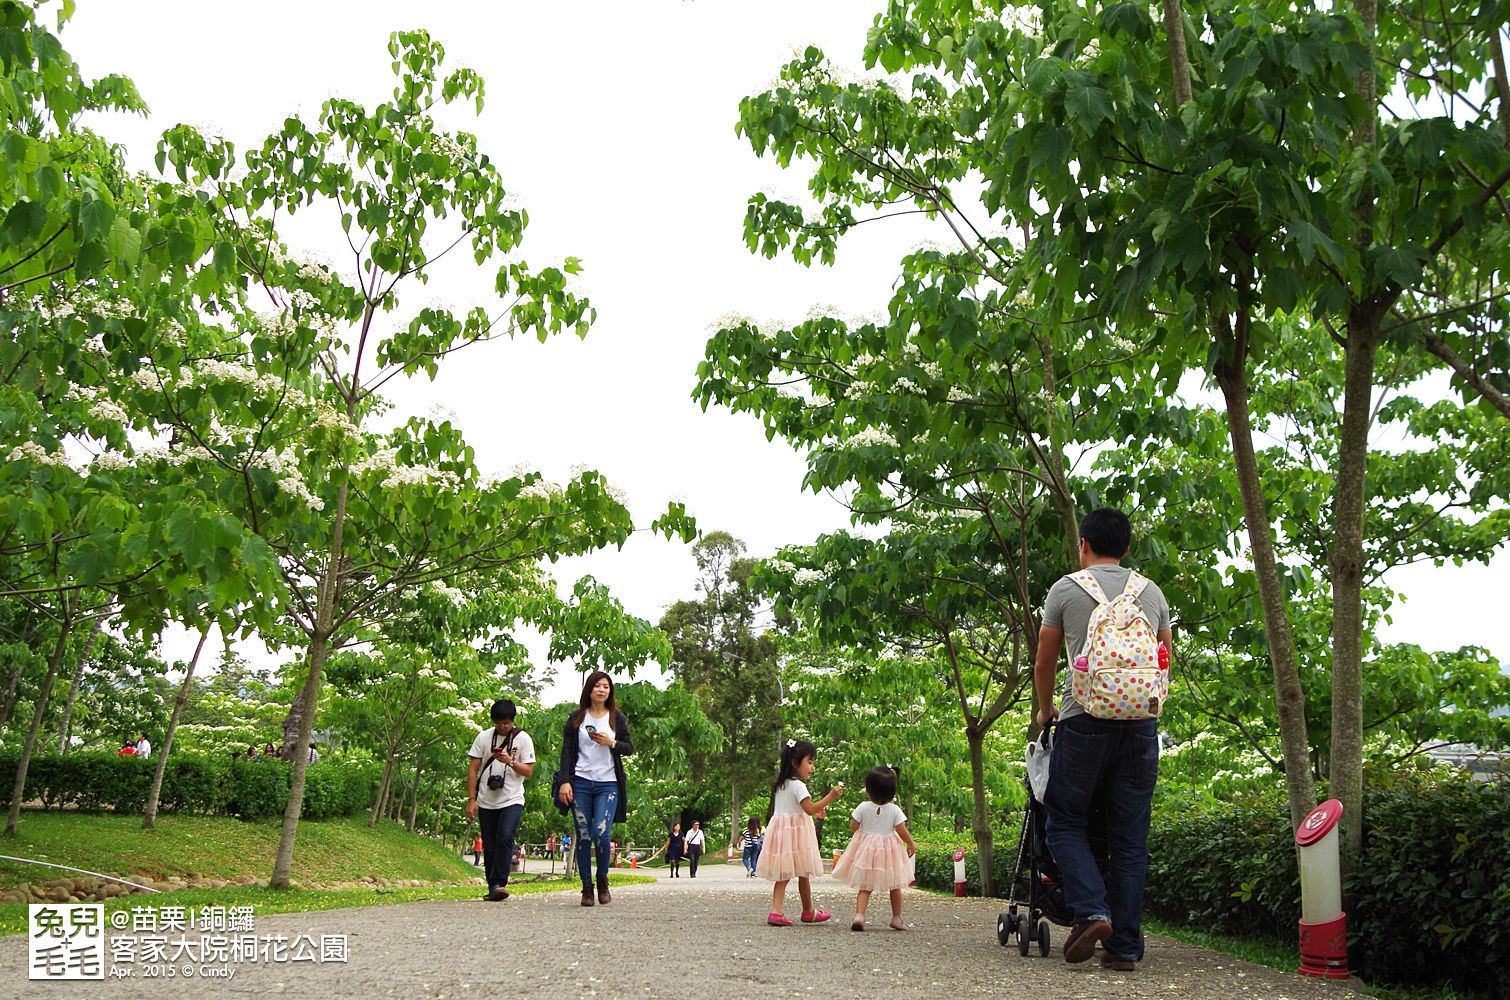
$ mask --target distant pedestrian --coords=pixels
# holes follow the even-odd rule
[[[759,818],[751,817],[740,837],[740,842],[742,849],[742,861],[747,870],[747,877],[755,877],[756,867],[761,848],[762,836],[762,830]]]
[[[700,858],[703,854],[705,842],[705,835],[698,821],[694,821],[691,828],[686,837],[686,844],[689,861],[689,873],[691,878],[696,878]]]
[[[151,746],[147,733],[142,732],[139,737],[134,746],[136,756],[145,758],[150,756]]]
[[[669,865],[672,878],[680,877],[680,868],[686,845],[680,823],[674,823],[664,847],[665,858]]]
[[[840,798],[844,786],[837,784],[817,802],[811,798],[805,783],[814,772],[816,749],[813,744],[800,740],[788,740],[782,752],[778,774],[773,786],[773,815],[766,835],[768,840],[758,859],[756,872],[774,882],[768,924],[775,926],[791,926],[794,922],[783,915],[784,894],[789,881],[796,877],[802,906],[801,919],[804,923],[822,922],[832,918],[828,911],[814,909],[809,879],[823,874],[823,865],[813,818],[826,816],[826,806]]]
[[[867,904],[873,891],[889,892],[892,914],[890,927],[896,930],[907,930],[902,918],[902,890],[912,879],[910,860],[916,853],[916,846],[906,826],[906,816],[894,801],[897,788],[898,771],[890,765],[881,765],[870,770],[864,779],[868,800],[852,811],[850,827],[853,833],[850,843],[834,867],[832,874],[857,890],[856,911],[851,930],[864,931]]]
[[[474,838],[473,846],[474,862],[474,866],[480,866],[484,845],[482,837],[479,835]]]
[[[131,739],[127,738],[124,742],[122,747],[115,753],[119,757],[131,757],[136,756],[136,752],[135,744]]]

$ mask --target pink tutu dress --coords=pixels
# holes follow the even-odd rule
[[[831,873],[859,891],[885,892],[907,886],[912,879],[912,871],[905,845],[895,831],[896,826],[906,822],[906,816],[894,802],[880,806],[868,801],[856,807],[851,818],[861,825]]]
[[[764,844],[756,864],[756,874],[775,882],[781,882],[800,877],[812,878],[824,874],[814,820],[801,808],[800,802],[811,797],[804,783],[796,779],[788,779],[775,793],[773,799],[773,814],[765,833]]]

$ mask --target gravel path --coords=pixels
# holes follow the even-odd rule
[[[908,889],[903,910],[911,932],[888,930],[889,908],[883,895],[872,902],[868,932],[852,933],[853,893],[827,877],[814,881],[817,904],[835,913],[829,924],[768,928],[769,882],[745,878],[739,865],[703,866],[696,881],[686,877],[615,889],[611,905],[583,909],[577,891],[516,896],[502,903],[436,901],[301,914],[255,916],[256,935],[347,935],[348,962],[220,963],[231,979],[182,978],[144,978],[140,963],[131,978],[90,982],[28,981],[25,937],[0,939],[0,997],[136,1000],[191,997],[408,998],[663,998],[681,1000],[912,998],[1124,998],[1175,997],[1190,1000],[1357,1000],[1346,984],[1323,982],[1244,963],[1228,956],[1151,935],[1145,960],[1133,974],[1103,971],[1096,962],[1067,966],[1058,953],[1066,932],[1055,927],[1050,957],[1023,956],[996,943],[995,919],[1003,901],[941,897]],[[794,918],[800,908],[791,886],[785,912]]]

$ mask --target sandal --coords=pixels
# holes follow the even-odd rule
[[[804,912],[801,916],[802,923],[813,923],[826,921],[831,918],[831,912],[824,910],[811,913]]]
[[[851,931],[863,932],[865,928],[864,919],[858,916],[856,916],[852,922],[851,927]]]
[[[769,925],[774,926],[784,927],[793,925],[793,921],[779,913],[773,912],[769,912],[767,921]]]

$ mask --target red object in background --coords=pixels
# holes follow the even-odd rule
[[[1299,948],[1301,963],[1298,970],[1299,974],[1317,978],[1338,979],[1348,979],[1346,917],[1345,912],[1334,920],[1315,924],[1299,921]]]
[[[963,848],[953,851],[954,871],[954,896],[963,897],[967,896],[967,884],[964,860],[966,852]]]

